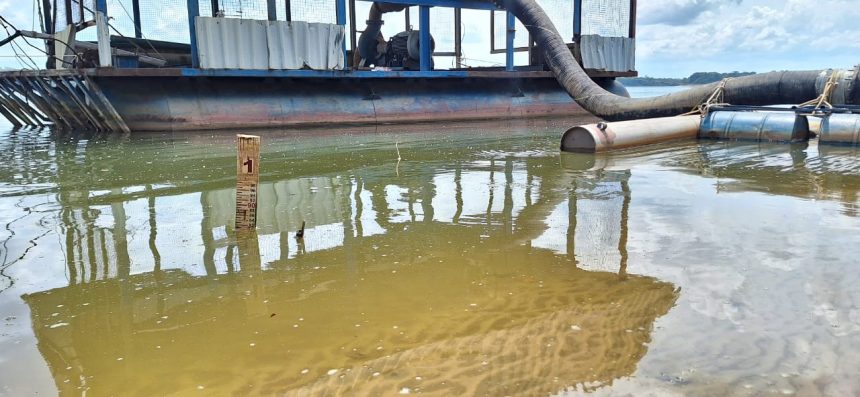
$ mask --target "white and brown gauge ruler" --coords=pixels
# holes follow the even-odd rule
[[[259,182],[260,142],[260,136],[246,135],[239,134],[237,137],[237,178],[236,211],[235,230],[253,230],[256,226],[257,202],[257,194]]]

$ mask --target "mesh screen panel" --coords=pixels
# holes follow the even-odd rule
[[[117,35],[117,34],[128,37],[134,37],[134,25],[132,0],[108,0],[108,14],[110,17],[110,24],[112,28],[109,32],[113,35]]]
[[[630,12],[630,0],[583,0],[582,9],[582,35],[597,35],[605,37],[627,37],[629,34]]]
[[[559,33],[566,42],[572,42],[573,32],[573,0],[537,0],[538,4],[544,9],[553,23]],[[504,49],[505,45],[506,21],[506,12],[495,12],[495,17],[493,31],[496,49]],[[517,20],[515,24],[515,47],[524,47],[528,45],[528,32],[524,26]]]
[[[573,33],[573,15],[574,11],[573,0],[537,0],[538,3],[546,12],[561,36],[567,42],[572,41]],[[586,3],[588,0],[584,0]]]
[[[265,0],[220,0],[219,5],[220,11],[222,11],[225,17],[236,18],[264,20],[268,19],[267,5]],[[201,16],[212,16],[211,2],[204,0],[199,2]]]
[[[291,5],[292,20],[295,20],[311,22],[336,23],[336,8],[334,0],[292,0]]]
[[[506,12],[502,11],[492,11],[494,14],[493,36],[495,41],[494,44],[496,50],[505,49],[506,43]],[[528,45],[528,32],[522,24],[517,19],[515,22],[515,30],[514,47],[524,47]]]
[[[430,32],[433,38],[435,45],[435,52],[453,52],[455,48],[454,43],[454,9],[448,8],[435,7],[430,9],[430,18],[431,24]],[[417,24],[417,14],[413,23]]]
[[[332,23],[336,23],[336,9],[334,0],[291,0],[291,19],[299,21]],[[263,0],[219,0],[219,9],[223,12],[225,17],[264,20],[268,19],[267,1]],[[276,0],[276,11],[278,20],[286,20],[286,0]],[[200,4],[200,16],[212,16],[211,2],[203,0]]]
[[[185,1],[179,0],[140,0],[142,33],[147,39],[177,42],[184,43],[189,43],[189,35],[187,5]],[[201,5],[208,2],[204,0],[200,1]],[[207,16],[212,14],[205,14],[201,12],[200,15]]]
[[[144,37],[148,39],[185,43],[189,42],[187,3],[183,0],[140,0],[141,31]],[[336,9],[334,0],[292,0],[291,5],[292,19],[311,22],[336,23]],[[267,0],[219,0],[219,8],[225,17],[264,20],[268,19]],[[110,17],[111,33],[134,38],[134,29],[132,0],[108,0],[108,15]],[[72,16],[73,23],[93,20],[94,0],[71,0],[71,6],[68,13]],[[67,23],[67,9],[64,0],[55,0],[56,12],[55,27],[57,31],[64,29]],[[212,8],[210,0],[199,0],[199,16],[213,16]],[[286,0],[276,0],[277,20],[286,20]],[[95,39],[94,29],[84,29],[79,37],[89,40]],[[81,1],[84,7],[81,14]]]
[[[92,0],[71,0],[71,8],[68,13],[71,17],[72,23],[79,23],[86,20],[93,20],[93,15],[91,11],[93,8],[93,4]],[[58,32],[66,28],[67,22],[67,15],[65,1],[61,0],[57,2],[56,11],[56,19],[54,20],[55,30]],[[83,5],[83,14],[81,11]]]
[[[140,0],[141,23],[144,37],[148,39],[189,43],[186,0]],[[582,21],[582,33],[613,37],[624,37],[628,35],[630,16],[630,0],[583,0]],[[336,23],[336,9],[334,0],[292,0],[291,5],[292,19],[299,21]],[[437,7],[431,9],[431,32],[436,42],[436,51],[449,52],[454,50],[454,26],[453,9]],[[570,42],[573,35],[573,0],[538,0],[564,39]],[[226,17],[266,20],[267,16],[266,0],[219,0],[219,7]],[[111,18],[112,34],[119,34],[130,37],[134,36],[132,0],[108,0],[108,13]],[[93,19],[94,0],[72,0],[70,13],[75,23]],[[497,12],[493,32],[497,49],[505,48],[505,12]],[[58,31],[66,26],[66,11],[64,0],[58,0],[55,24]],[[515,45],[519,47],[527,46],[527,30],[517,21]],[[359,2],[357,9],[358,28],[363,29],[366,10],[370,3]],[[200,0],[199,14],[204,17],[213,15],[210,0]],[[277,20],[286,20],[286,0],[276,0]],[[386,24],[386,38],[400,31],[392,24]],[[403,18],[402,12],[384,16],[387,22]],[[417,7],[412,7],[412,25],[417,29]],[[81,37],[95,36],[86,29]],[[80,2],[84,3],[84,10],[82,15]],[[396,25],[404,25],[398,20]]]

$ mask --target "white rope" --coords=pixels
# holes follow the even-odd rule
[[[814,106],[813,110],[809,113],[804,115],[810,116],[819,114],[821,109],[825,107],[829,110],[833,108],[833,106],[830,102],[832,94],[835,89],[839,84],[838,80],[839,78],[838,73],[835,71],[831,73],[820,96],[815,99],[800,104],[799,107]]]
[[[721,105],[726,105],[724,96],[725,94],[725,87],[727,83],[731,78],[723,78],[717,86],[712,94],[702,103],[693,108],[692,110],[686,113],[681,116],[700,114],[704,117],[709,111],[711,107]]]

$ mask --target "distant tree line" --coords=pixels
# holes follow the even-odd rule
[[[745,76],[755,74],[755,72],[742,72],[734,71],[729,73],[709,72],[696,72],[685,78],[668,78],[640,77],[620,78],[617,80],[626,86],[667,86],[690,85],[695,85],[706,84],[720,81],[725,78]]]

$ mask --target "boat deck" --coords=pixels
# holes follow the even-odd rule
[[[405,70],[283,70],[233,69],[168,68],[167,68],[89,68],[85,69],[60,69],[4,71],[0,72],[0,77],[15,77],[84,75],[94,77],[239,77],[286,78],[372,79],[395,78],[463,78],[519,79],[554,78],[552,71],[529,70],[508,71],[492,68],[421,71]],[[588,75],[594,78],[623,77],[634,77],[638,73],[633,71],[624,73],[587,70]]]

